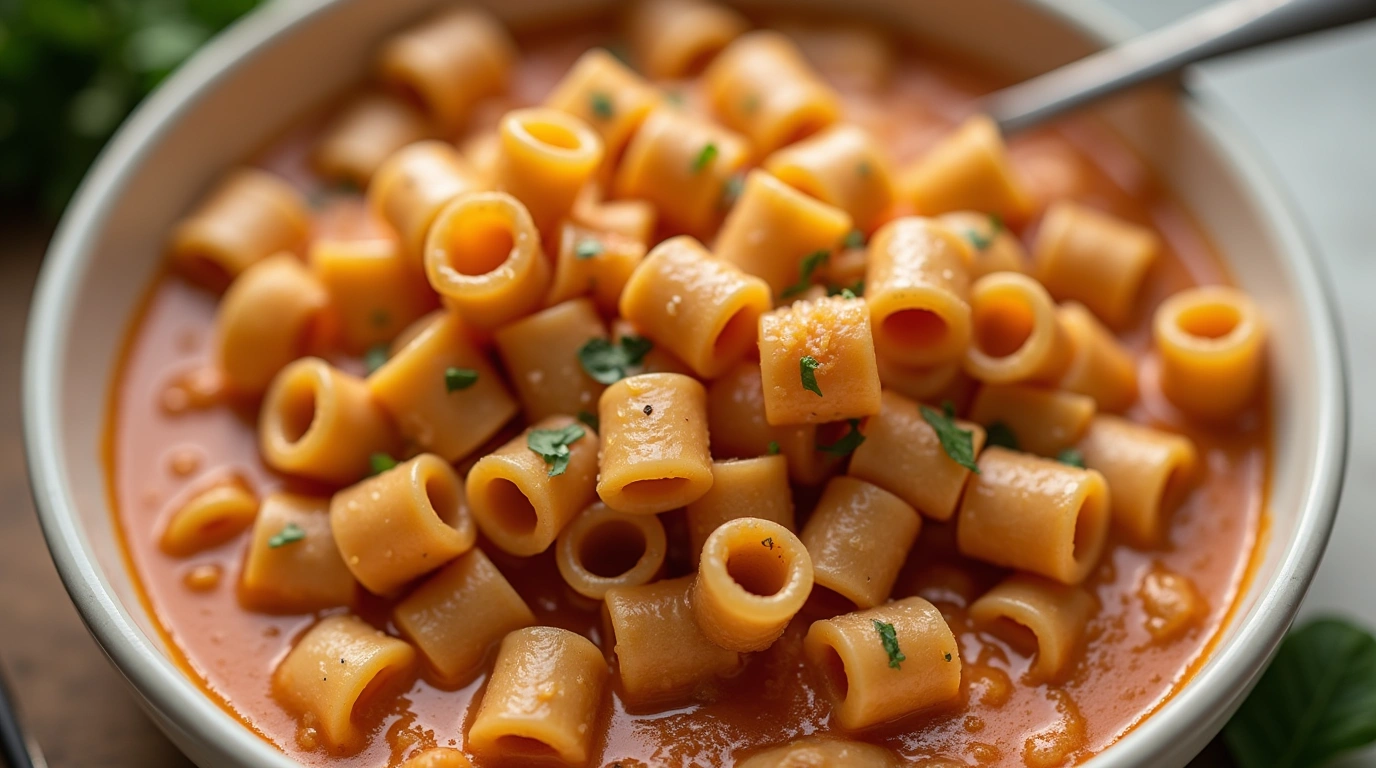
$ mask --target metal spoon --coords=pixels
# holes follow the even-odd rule
[[[10,693],[2,674],[0,674],[0,763],[11,768],[47,768],[47,764],[35,740],[23,729],[13,697]]]
[[[1086,57],[1045,74],[985,96],[978,108],[992,117],[1006,134],[1021,130],[1080,105],[1146,81],[1172,74],[1191,64],[1214,57],[1360,21],[1376,18],[1376,0],[1229,0],[1189,16],[1177,22]]]

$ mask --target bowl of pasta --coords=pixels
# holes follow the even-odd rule
[[[1123,34],[1116,21],[1071,1],[719,3],[715,1],[445,3],[438,0],[306,0],[269,4],[211,43],[131,117],[81,188],[55,239],[36,294],[25,359],[25,431],[38,509],[55,562],[87,625],[164,731],[202,767],[613,765],[1182,766],[1216,733],[1269,659],[1317,566],[1335,510],[1346,444],[1344,370],[1328,299],[1293,215],[1233,135],[1193,97],[1154,88],[1011,137],[971,109],[978,95],[1078,57]]]

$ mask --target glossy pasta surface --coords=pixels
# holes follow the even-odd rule
[[[371,78],[292,132],[177,207],[182,213],[112,386],[106,450],[110,494],[131,564],[176,661],[219,705],[296,761],[318,768],[500,768],[504,766],[1056,766],[1080,763],[1112,744],[1191,680],[1228,617],[1264,528],[1270,433],[1264,309],[1236,288],[1191,217],[1103,125],[1079,117],[1006,140],[987,118],[951,119],[1003,81],[859,19],[748,15],[710,0],[641,0],[616,17],[519,30],[472,6],[421,19],[368,52]]]

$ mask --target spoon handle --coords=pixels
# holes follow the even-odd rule
[[[1018,131],[1072,108],[1148,80],[1171,74],[1193,63],[1246,49],[1376,17],[1376,0],[1228,0],[1169,25],[985,97],[980,109],[993,117],[1005,133]]]

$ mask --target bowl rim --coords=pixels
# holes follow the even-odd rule
[[[62,356],[51,352],[67,348],[78,273],[92,257],[87,234],[107,223],[112,199],[149,152],[203,95],[237,74],[244,62],[343,0],[299,0],[293,3],[271,2],[240,20],[205,46],[139,106],[102,151],[78,189],[53,236],[34,291],[25,338],[22,379],[23,435],[35,508],[56,568],[84,623],[108,657],[139,693],[141,704],[160,713],[159,723],[187,741],[241,765],[289,768],[299,765],[216,703],[145,636],[100,569],[70,493],[60,419]],[[1293,290],[1314,333],[1318,401],[1316,475],[1304,490],[1297,534],[1284,550],[1270,584],[1249,613],[1237,620],[1231,640],[1213,651],[1208,664],[1154,713],[1090,761],[1099,768],[1146,765],[1201,722],[1221,725],[1250,687],[1237,682],[1256,679],[1285,634],[1315,573],[1334,522],[1344,474],[1348,437],[1348,370],[1332,284],[1315,255],[1298,216],[1244,132],[1235,129],[1198,96],[1185,91],[1179,102],[1217,157],[1243,182],[1248,203],[1263,214],[1295,279]],[[1116,11],[1090,0],[1020,0],[1044,10],[1099,43],[1110,44],[1130,36],[1137,28]]]

